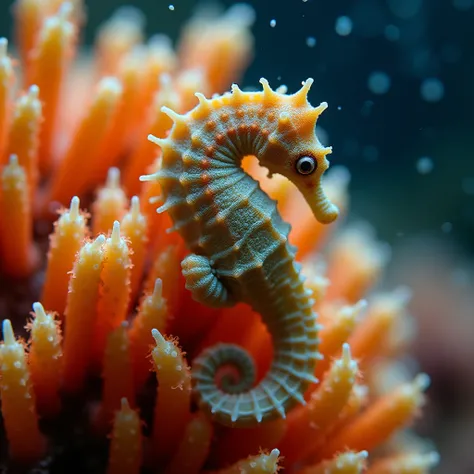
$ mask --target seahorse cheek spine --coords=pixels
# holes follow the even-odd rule
[[[260,189],[259,184],[241,169],[241,160],[245,155],[254,154],[269,171],[284,174],[297,185],[320,220],[330,223],[337,215],[337,210],[324,195],[320,178],[328,165],[325,157],[331,149],[322,147],[314,134],[316,119],[325,107],[311,108],[306,99],[312,80],[308,80],[299,92],[291,96],[272,91],[263,78],[263,92],[243,92],[234,85],[231,92],[210,100],[197,93],[200,105],[183,116],[164,108],[174,123],[168,138],[163,140],[152,138],[163,150],[162,167],[158,172],[142,180],[160,180],[165,203],[158,211],[169,211],[175,230],[181,234],[192,253],[182,263],[186,284],[196,300],[210,306],[225,307],[243,300],[260,313],[273,338],[275,357],[270,371],[258,385],[253,388],[254,372],[253,362],[244,350],[230,345],[221,345],[206,351],[194,361],[193,374],[194,388],[201,406],[210,412],[217,421],[226,425],[249,426],[285,415],[296,403],[304,403],[303,393],[315,380],[313,375],[317,358],[317,325],[310,291],[305,289],[298,265],[294,261],[294,249],[288,243],[289,225],[282,221],[274,202]],[[300,176],[295,169],[295,161],[303,154],[315,160],[315,172],[308,176]],[[234,365],[242,377],[238,382],[224,377],[217,387],[216,378],[220,367]]]

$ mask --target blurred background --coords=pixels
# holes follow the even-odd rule
[[[351,219],[365,219],[374,226],[380,239],[392,244],[393,254],[386,284],[408,284],[414,291],[411,309],[418,321],[419,334],[414,354],[432,378],[429,409],[418,430],[433,439],[443,458],[438,473],[474,474],[474,455],[472,451],[474,431],[474,309],[472,260],[474,251],[474,69],[474,0],[340,0],[333,2],[310,0],[246,1],[255,8],[255,56],[242,81],[242,87],[256,87],[261,76],[267,77],[273,87],[285,83],[294,92],[308,76],[316,80],[309,97],[313,105],[326,100],[330,106],[320,119],[322,141],[333,146],[332,163],[345,165],[351,172]],[[132,4],[145,12],[146,28],[150,34],[162,32],[176,39],[184,22],[201,2],[186,0],[134,0]],[[131,3],[124,0],[89,0],[84,43],[90,45],[99,24],[109,17],[117,7]],[[0,20],[0,33],[11,35],[11,19],[3,16]],[[220,5],[227,6],[236,2],[220,1]]]

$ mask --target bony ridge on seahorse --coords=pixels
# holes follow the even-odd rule
[[[221,424],[240,427],[252,426],[284,415],[297,404],[305,404],[303,395],[309,385],[316,382],[313,375],[318,357],[318,327],[310,290],[305,289],[299,266],[295,261],[295,248],[288,243],[290,225],[283,221],[273,200],[261,190],[259,183],[241,169],[241,160],[248,155],[254,155],[270,174],[280,173],[292,181],[303,195],[319,222],[330,223],[338,216],[338,210],[323,193],[321,177],[329,165],[326,156],[332,149],[322,146],[315,135],[315,127],[318,116],[327,106],[326,102],[313,109],[306,97],[313,80],[308,79],[297,93],[290,95],[272,90],[266,79],[261,79],[263,92],[243,92],[234,84],[231,92],[209,99],[198,93],[199,104],[183,116],[165,107],[161,110],[170,116],[174,123],[167,139],[148,138],[162,148],[162,161],[160,170],[154,174],[140,177],[141,181],[158,180],[161,186],[164,203],[157,212],[168,211],[174,224],[171,230],[181,234],[191,253],[181,262],[187,288],[195,300],[212,307],[226,307],[244,301],[261,315],[272,337],[274,348],[274,358],[270,370],[256,386],[253,360],[242,348],[229,344],[221,344],[203,351],[193,363],[192,378],[199,405]],[[237,376],[228,373],[217,380],[217,373],[226,366],[237,370]]]

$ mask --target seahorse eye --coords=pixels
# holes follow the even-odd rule
[[[310,174],[316,169],[317,165],[316,161],[313,157],[309,156],[302,156],[297,160],[296,165],[297,172],[303,175],[308,175]]]

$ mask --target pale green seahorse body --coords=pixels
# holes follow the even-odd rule
[[[316,314],[312,311],[313,301],[295,262],[295,250],[288,242],[290,226],[282,220],[274,201],[262,191],[257,181],[242,170],[241,159],[252,154],[271,172],[285,175],[301,190],[319,221],[330,222],[337,217],[337,209],[326,199],[321,186],[321,176],[328,166],[325,156],[331,150],[321,146],[314,133],[316,119],[327,104],[312,108],[305,97],[313,80],[308,80],[298,94],[288,95],[270,90],[266,80],[261,80],[264,92],[242,92],[234,85],[231,93],[208,100],[198,93],[200,105],[182,117],[167,109],[163,109],[175,121],[169,137],[164,140],[152,138],[162,149],[162,166],[156,174],[141,179],[159,179],[165,204],[158,211],[168,211],[174,223],[173,229],[182,235],[191,253],[182,263],[186,284],[195,299],[209,306],[222,307],[245,302],[261,315],[273,339],[274,359],[271,368],[262,381],[255,386],[253,362],[243,349],[225,344],[206,350],[193,362],[194,389],[201,407],[212,413],[215,420],[225,425],[248,426],[285,415],[295,404],[304,403],[303,393],[314,380],[318,344]],[[241,375],[239,382],[224,378],[218,388],[215,379],[218,368],[224,365],[236,365]]]

